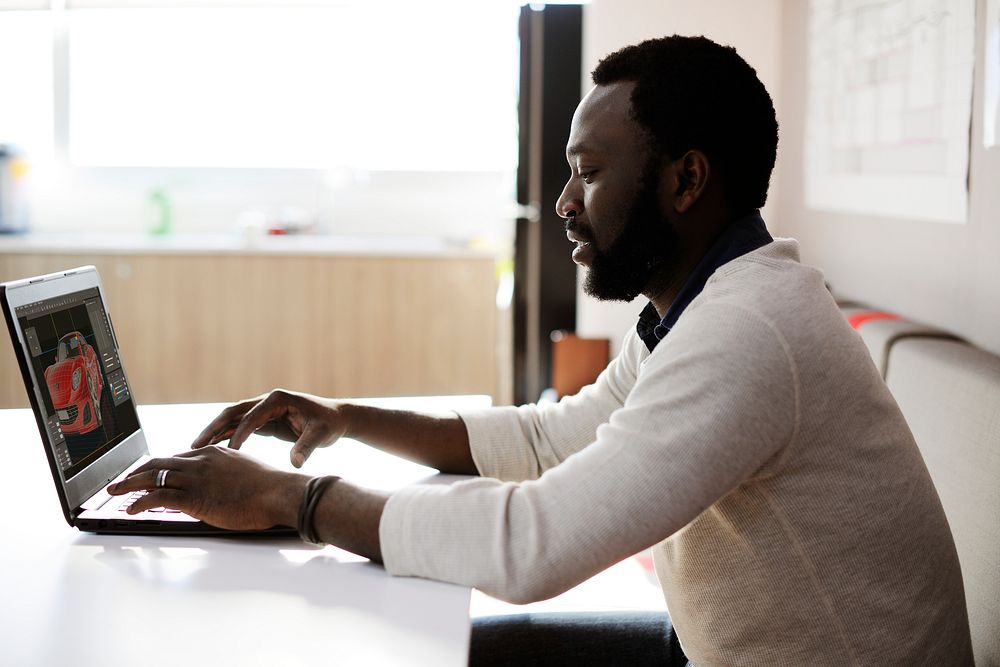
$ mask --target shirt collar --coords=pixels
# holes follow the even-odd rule
[[[698,263],[679,292],[664,317],[660,319],[652,301],[648,303],[641,313],[636,327],[637,333],[651,352],[674,326],[687,306],[700,294],[708,280],[715,271],[726,263],[755,250],[773,241],[758,211],[756,211],[735,221],[724,230]]]

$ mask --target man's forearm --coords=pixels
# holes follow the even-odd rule
[[[313,525],[322,541],[378,562],[382,561],[379,537],[379,526],[383,510],[390,493],[362,488],[343,479],[339,479],[322,494],[313,516]],[[274,522],[281,525],[296,526],[304,493],[306,477],[300,474],[282,473],[281,479],[275,479],[275,505]]]
[[[454,413],[435,415],[398,410],[389,410],[353,404],[340,405],[347,419],[347,436],[361,441],[387,452],[437,469],[443,472],[472,475],[479,474],[471,455],[467,430],[463,421]]]

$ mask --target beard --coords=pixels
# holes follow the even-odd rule
[[[678,249],[677,233],[672,224],[660,211],[659,196],[658,162],[651,160],[644,170],[639,189],[628,208],[621,226],[622,231],[607,249],[594,249],[594,256],[584,281],[583,288],[588,295],[603,301],[631,301],[654,283],[665,281]]]

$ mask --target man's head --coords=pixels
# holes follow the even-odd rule
[[[763,205],[776,152],[777,126],[772,101],[752,68],[731,49],[701,38],[673,36],[629,46],[604,58],[592,74],[596,85],[580,104],[573,119],[567,154],[572,174],[557,205],[557,212],[567,219],[568,236],[579,243],[573,259],[589,267],[585,291],[601,299],[630,300],[640,293],[651,294],[669,284],[697,245],[698,235],[708,237],[730,221]]]

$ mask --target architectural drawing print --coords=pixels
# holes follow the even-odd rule
[[[989,149],[1000,145],[1000,0],[987,0],[986,19],[986,40],[983,97],[984,114],[983,119],[983,143],[985,148]]]
[[[805,167],[806,204],[809,208],[957,223],[966,222],[968,201],[967,182],[974,59],[975,0],[811,0]]]

